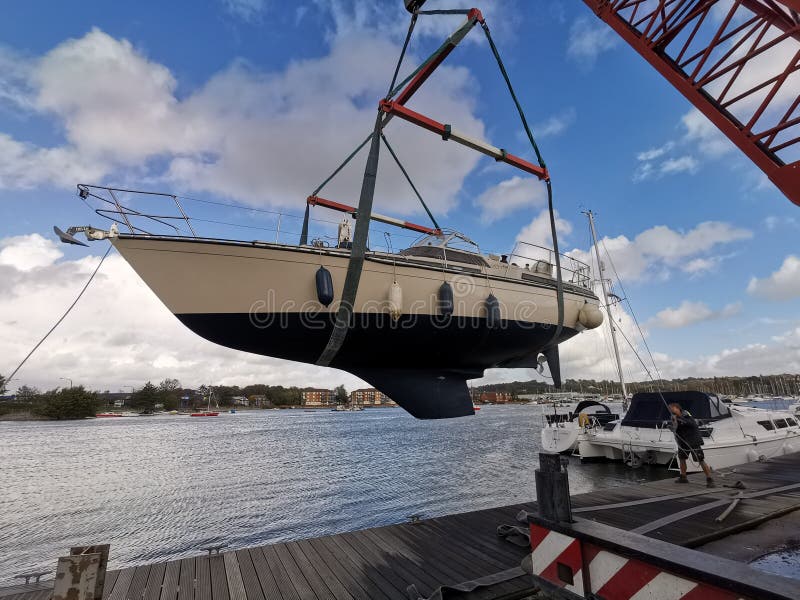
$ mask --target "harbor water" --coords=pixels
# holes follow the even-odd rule
[[[359,412],[288,410],[247,411],[210,418],[159,416],[56,422],[0,422],[0,582],[10,584],[17,573],[54,569],[57,556],[66,554],[72,545],[111,543],[111,569],[198,554],[203,546],[225,544],[232,549],[402,522],[414,515],[429,517],[533,500],[542,415],[545,406],[485,406],[473,417],[435,421],[417,421],[400,409],[369,409]],[[573,460],[569,471],[572,494],[668,476],[662,468],[629,469],[617,464],[584,465]]]

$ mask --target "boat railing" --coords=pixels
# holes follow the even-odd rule
[[[300,237],[303,216],[287,212],[202,199],[161,192],[144,191],[95,185],[78,184],[78,195],[98,216],[116,223],[123,234],[148,236],[163,235],[181,237],[243,239],[242,231],[259,232],[257,241],[280,244],[296,244]],[[387,231],[372,225],[368,245],[371,249],[391,253],[396,249],[410,245],[419,236],[396,231]],[[337,229],[340,220],[312,218],[316,233],[310,237],[310,245],[321,248],[336,247],[338,242]],[[219,211],[224,211],[225,216],[220,217]]]
[[[301,236],[303,216],[284,211],[228,203],[163,192],[145,191],[97,185],[79,184],[76,189],[82,201],[99,216],[116,224],[120,232],[129,235],[190,237],[194,238],[239,240],[252,239],[257,242],[296,245]],[[518,242],[510,255],[505,255],[509,272],[514,265],[529,273],[528,277],[554,277],[554,253],[552,249],[525,242]],[[419,236],[394,229],[385,230],[373,222],[370,228],[368,246],[369,250],[391,254],[419,242]],[[590,266],[570,256],[560,254],[563,282],[591,289]],[[309,245],[319,248],[335,248],[338,244],[337,228],[341,220],[310,219],[314,224],[314,235],[309,235]],[[471,251],[479,250],[474,242],[460,236],[460,240],[476,246]],[[254,233],[254,238],[242,236],[242,231]]]
[[[526,242],[521,241],[516,244],[512,253],[505,258],[510,267],[515,266],[529,271],[534,274],[551,278],[555,277],[555,253],[553,249]],[[588,289],[592,288],[591,268],[585,263],[571,256],[559,253],[562,281]]]

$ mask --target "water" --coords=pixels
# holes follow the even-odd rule
[[[790,578],[800,579],[800,548],[794,548],[771,553],[763,556],[751,562],[750,565],[760,570]]]
[[[487,406],[474,417],[439,421],[417,421],[400,409],[376,409],[347,413],[294,410],[253,411],[207,419],[166,416],[58,422],[0,422],[0,582],[8,583],[15,574],[39,569],[54,570],[56,557],[67,553],[70,546],[97,543],[111,543],[111,568],[198,554],[200,547],[218,542],[237,548],[401,522],[413,514],[429,517],[533,500],[543,406]],[[620,465],[576,465],[569,470],[572,493],[666,476],[664,470],[627,470]]]

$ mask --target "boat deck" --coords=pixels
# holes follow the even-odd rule
[[[519,511],[535,511],[535,502],[453,515],[299,541],[289,542],[109,571],[104,597],[113,600],[267,600],[285,598],[296,600],[408,600],[407,586],[414,585],[425,598],[442,584],[456,584],[517,567],[528,551],[498,537],[496,531],[500,524],[515,524]],[[713,540],[737,544],[735,534],[800,508],[800,452],[761,463],[753,463],[718,472],[716,489],[706,489],[703,475],[691,475],[689,485],[676,485],[671,478],[639,485],[605,489],[572,497],[575,515],[683,546],[695,547]],[[526,597],[534,588],[529,577],[522,576],[463,596],[476,599]],[[46,600],[51,596],[52,582],[0,589],[2,600]],[[740,492],[745,497],[722,523],[714,521]],[[730,487],[740,480],[745,489]]]

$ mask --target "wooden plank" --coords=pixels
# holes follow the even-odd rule
[[[295,552],[302,552],[305,558],[313,567],[326,584],[336,600],[355,600],[361,596],[356,596],[348,591],[345,585],[330,568],[313,547],[308,540],[304,540],[295,543],[294,547],[290,547],[290,551]],[[303,562],[298,558],[298,564]]]
[[[390,596],[376,586],[374,582],[362,572],[360,565],[354,563],[346,556],[339,558],[330,550],[321,539],[312,539],[307,541],[320,558],[343,584],[351,595],[357,600],[390,600]]]
[[[255,570],[262,588],[264,594],[267,600],[280,597],[280,592],[276,581],[268,564],[265,556],[261,548],[252,548],[249,552]]]
[[[144,595],[151,568],[150,564],[142,566],[135,567],[135,571],[128,591],[126,595],[126,600],[142,600]]]
[[[242,550],[237,550],[236,553],[247,600],[266,600],[251,558],[249,550],[244,549]]]
[[[195,588],[196,584],[195,577],[195,567],[196,561],[195,557],[188,557],[180,561],[180,569],[178,591],[178,600],[192,600],[195,596]]]
[[[180,565],[180,561],[171,561],[166,564],[164,577],[161,590],[160,600],[176,600],[179,580]]]
[[[283,567],[301,600],[317,600],[317,596],[290,554],[285,544],[276,544],[270,547],[274,558],[281,562]],[[274,563],[270,563],[272,567]]]
[[[119,574],[119,570],[112,571],[107,571],[104,585],[103,598],[106,599],[108,598],[115,584]]]
[[[444,584],[459,583],[464,580],[463,573],[444,564],[436,554],[432,554],[427,561],[417,550],[411,548],[394,532],[381,528],[361,532],[377,546],[385,552],[393,553],[396,560],[420,573],[424,581],[434,589]],[[408,583],[419,583],[413,580]]]
[[[436,588],[439,583],[437,576],[429,574],[421,565],[409,560],[407,556],[401,552],[400,543],[389,545],[373,534],[373,530],[358,531],[337,536],[336,541],[345,540],[365,558],[369,561],[372,556],[379,559],[374,561],[376,567],[385,578],[389,580],[396,589],[405,590],[411,583],[415,584],[422,593],[427,596]]]
[[[292,584],[290,576],[281,562],[273,546],[266,546],[259,549],[263,554],[265,560],[273,576],[279,592],[279,597],[294,600],[300,600],[300,595]]]
[[[225,552],[223,556],[224,565],[228,588],[228,593],[230,600],[246,600],[246,596],[244,584],[238,561],[238,555],[234,552]]]
[[[161,591],[164,579],[166,564],[165,562],[152,564],[149,576],[146,590],[143,596],[144,600],[159,600],[161,595]]]
[[[319,600],[336,600],[336,599],[330,588],[315,567],[298,546],[296,542],[290,542],[281,545],[286,548],[297,568],[304,578]]]
[[[320,538],[316,541],[325,547],[327,551],[351,572],[359,575],[359,582],[362,588],[370,592],[370,597],[379,598],[379,593],[393,600],[406,600],[405,593],[392,585],[383,575],[374,560],[366,559],[354,548],[350,547],[345,539],[339,535]],[[315,548],[319,549],[316,543]]]
[[[113,588],[109,596],[109,600],[126,600],[128,592],[130,588],[136,568],[131,566],[130,568],[122,569],[119,573]]]
[[[227,579],[225,571],[225,565],[223,556],[219,554],[213,554],[209,558],[211,577],[212,600],[230,600],[229,596]]]
[[[210,567],[208,556],[199,556],[195,558],[195,600],[212,600],[212,593]]]

